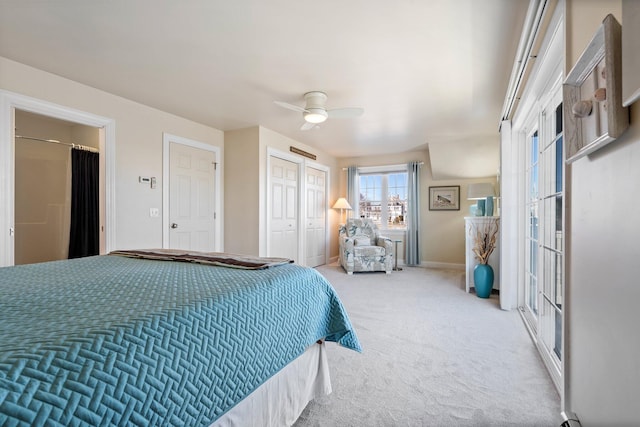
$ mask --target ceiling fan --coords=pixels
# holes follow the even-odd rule
[[[363,108],[356,107],[340,108],[327,110],[326,106],[327,96],[324,92],[318,91],[312,91],[304,94],[304,98],[306,102],[305,108],[284,102],[278,101],[273,101],[280,106],[295,111],[302,112],[305,122],[300,129],[304,131],[314,128],[316,125],[325,121],[329,118],[348,118],[357,117],[363,114],[364,110]]]

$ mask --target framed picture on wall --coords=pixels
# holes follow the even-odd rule
[[[629,122],[628,108],[622,106],[621,76],[622,72],[621,61],[621,26],[611,13],[603,21],[592,40],[567,76],[563,84],[564,142],[566,149],[566,162],[570,163],[603,147],[616,139],[628,128]]]
[[[429,186],[429,210],[460,210],[460,186]]]

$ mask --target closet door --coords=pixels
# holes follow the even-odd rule
[[[326,172],[312,167],[306,166],[306,202],[305,231],[305,248],[306,266],[313,267],[325,264],[326,258]]]
[[[270,224],[268,256],[289,258],[298,261],[298,245],[299,237],[298,233],[299,211],[298,196],[299,176],[297,163],[279,158],[274,156],[270,156],[270,168],[269,172],[270,192],[269,220]]]

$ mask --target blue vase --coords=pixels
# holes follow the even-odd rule
[[[490,197],[486,197],[485,208],[485,216],[493,216],[494,207],[493,198],[492,196],[488,196]]]
[[[484,216],[485,214],[485,200],[483,199],[477,201],[476,216]]]
[[[489,298],[491,294],[493,286],[494,278],[494,274],[493,270],[491,266],[487,264],[477,264],[474,269],[474,283],[476,295],[481,298]]]

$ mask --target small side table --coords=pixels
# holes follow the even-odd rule
[[[400,240],[394,239],[393,241],[395,246],[394,251],[395,265],[393,269],[395,271],[402,271],[402,268],[399,268],[398,265],[398,259],[397,255],[398,249],[398,244],[402,242],[402,240]]]

